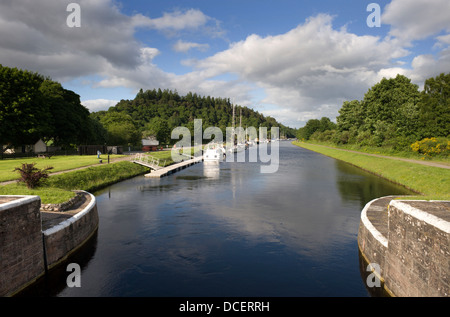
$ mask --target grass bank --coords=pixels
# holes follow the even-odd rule
[[[128,178],[148,173],[148,168],[126,161],[125,161],[93,167],[89,167],[83,170],[73,171],[49,177],[45,183],[41,187],[31,190],[21,183],[16,183],[4,186],[0,186],[0,195],[39,195],[43,204],[55,204],[67,201],[75,195],[71,190],[85,190],[89,192],[95,191]]]
[[[54,167],[50,172],[52,173],[82,167],[94,165],[100,165],[96,155],[88,155],[84,156],[76,155],[70,156],[54,156],[49,159],[36,158],[26,158],[8,159],[0,160],[0,182],[14,180],[19,178],[18,173],[12,170],[24,163],[30,164],[32,163],[36,163],[36,167],[40,169],[50,166]],[[123,155],[110,155],[110,159],[112,159],[125,156]],[[107,161],[107,155],[100,155],[103,162]]]
[[[422,155],[412,151],[405,151],[394,150],[393,148],[385,147],[380,147],[362,146],[355,144],[342,144],[338,145],[334,143],[330,142],[322,142],[314,140],[313,143],[307,142],[301,142],[314,145],[322,145],[339,149],[352,150],[372,154],[395,157],[411,159],[420,160],[425,160],[434,162],[438,163],[442,163],[450,166],[450,158],[440,155],[435,156],[431,158],[429,157],[426,158]]]
[[[404,186],[420,194],[410,197],[415,199],[438,200],[450,200],[450,169],[440,168],[386,158],[382,158],[370,156],[361,153],[348,152],[340,149],[330,148],[303,142],[295,141],[293,144],[325,155],[351,164],[391,181]]]

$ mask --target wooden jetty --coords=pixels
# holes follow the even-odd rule
[[[170,165],[169,166],[153,170],[149,173],[144,175],[145,177],[154,178],[160,178],[171,174],[190,166],[201,162],[203,161],[203,157],[201,156],[199,157],[194,157],[194,158]]]
[[[197,163],[203,161],[203,156],[195,157],[191,157],[190,159],[164,167],[159,166],[159,161],[160,160],[148,155],[136,154],[132,161],[134,163],[142,165],[147,167],[151,169],[150,173],[144,175],[145,177],[154,178],[160,178],[173,173],[180,170]]]

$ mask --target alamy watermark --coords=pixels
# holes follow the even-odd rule
[[[366,285],[371,288],[374,287],[381,287],[381,279],[380,281],[381,275],[381,269],[379,264],[375,263],[371,263],[367,265],[366,270],[368,272],[372,272],[367,276],[366,281]]]
[[[208,127],[203,131],[202,119],[194,119],[194,135],[193,137],[194,157],[199,157],[203,155],[203,148],[204,140],[212,140],[208,143],[216,144],[223,147],[225,154],[225,162],[247,162],[260,162],[269,164],[262,164],[260,168],[261,173],[273,173],[277,172],[279,165],[279,142],[268,142],[269,140],[274,141],[279,141],[279,127],[271,127],[269,136],[267,127],[259,127],[258,132],[255,127],[248,127],[244,129],[243,127],[226,127],[226,137],[225,141],[222,130],[218,127]],[[191,156],[192,138],[191,131],[186,127],[178,127],[172,130],[171,135],[172,140],[179,139],[173,148],[171,154],[173,162],[179,162]],[[248,146],[248,156],[245,150],[241,151],[237,151],[235,156],[233,150],[239,145],[244,146],[248,141],[251,143],[259,142],[259,146]]]
[[[77,287],[81,287],[81,269],[79,264],[75,263],[69,263],[66,269],[67,272],[72,272],[67,276],[66,281],[66,285],[70,288]]]
[[[67,12],[71,12],[67,17],[66,22],[67,26],[71,28],[76,27],[81,27],[81,8],[79,4],[77,3],[69,3],[66,9]]]
[[[371,12],[368,16],[366,20],[366,22],[367,26],[371,28],[376,27],[381,27],[381,9],[379,4],[377,3],[369,3],[366,9],[367,12]]]

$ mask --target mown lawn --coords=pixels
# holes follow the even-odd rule
[[[61,171],[73,169],[75,168],[93,165],[100,165],[99,160],[96,155],[88,155],[84,156],[76,155],[71,156],[54,156],[49,159],[36,158],[26,158],[8,159],[0,160],[0,182],[18,179],[20,175],[12,170],[17,167],[20,167],[24,163],[30,164],[31,163],[36,163],[36,167],[40,169],[50,166],[54,168],[50,171],[51,173]],[[107,155],[102,154],[101,158],[103,162],[107,162]],[[124,156],[122,155],[110,155],[110,159]]]
[[[0,186],[0,195],[39,195],[43,204],[53,203],[52,204],[65,202],[76,195],[71,190],[84,190],[92,192],[122,180],[146,173],[148,172],[148,168],[126,161],[109,164],[103,164],[102,166],[90,167],[82,170],[74,171],[52,176],[47,179],[43,185],[35,189],[29,189],[22,183],[16,183]]]
[[[429,166],[392,159],[375,157],[357,153],[349,152],[337,149],[328,148],[304,142],[293,142],[293,144],[346,162],[361,168],[391,181],[402,185],[421,194],[410,197],[416,199],[441,200],[450,200],[450,169]]]

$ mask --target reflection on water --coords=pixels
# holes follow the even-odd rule
[[[375,198],[380,196],[373,197],[374,192],[381,193],[398,192],[399,186],[393,183],[382,181],[381,182],[378,176],[371,174],[353,166],[341,161],[335,160],[336,169],[340,172],[337,178],[337,184],[341,198],[345,201],[353,202],[354,201],[359,201],[361,209],[365,206],[366,203]],[[406,190],[403,190],[404,193],[410,193]]]
[[[220,176],[220,165],[221,163],[217,161],[207,161],[203,162],[203,173],[205,177],[209,178],[218,179]]]
[[[356,239],[362,206],[373,198],[393,194],[406,194],[406,190],[353,167],[322,155],[296,147],[287,142],[280,142],[279,170],[272,174],[261,174],[259,162],[223,162],[216,165],[197,164],[161,179],[139,177],[117,184],[97,193],[100,224],[96,249],[83,266],[81,288],[64,288],[55,294],[59,296],[369,296],[361,276]]]
[[[87,266],[89,262],[94,256],[96,251],[97,245],[98,231],[95,231],[91,238],[79,249],[70,256],[71,257],[59,265],[50,270],[48,274],[40,278],[35,284],[15,296],[18,297],[39,297],[54,296],[62,291],[67,287],[66,280],[69,273],[67,273],[66,268],[69,263],[78,263],[82,268]]]

